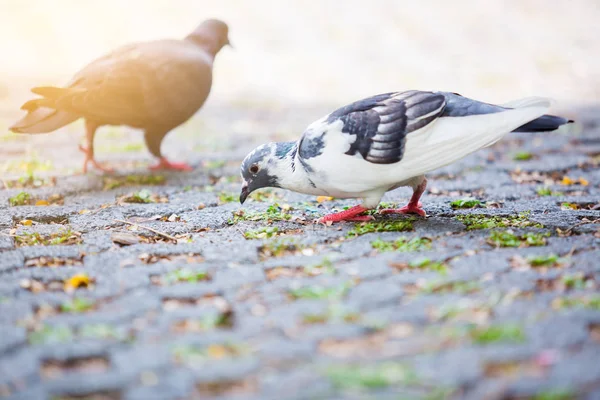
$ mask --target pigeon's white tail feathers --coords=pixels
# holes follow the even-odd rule
[[[545,114],[550,106],[550,101],[546,99],[537,97],[538,98],[529,98],[527,102],[523,102],[523,106],[519,108],[496,113],[482,114],[460,117],[444,117],[440,118],[424,133],[426,137],[425,141],[427,145],[433,145],[449,141],[461,141],[474,136],[480,138],[489,136],[488,144],[498,140],[505,134]]]
[[[10,130],[16,133],[26,133],[31,134],[48,133],[58,129],[71,123],[78,119],[78,115],[63,111],[59,111],[51,108],[43,107],[39,107],[34,110],[28,112],[25,116],[10,127]]]
[[[550,106],[550,101],[543,98],[530,98],[526,101],[522,100],[522,107],[501,112],[460,117],[443,117],[431,124],[431,128],[408,135],[404,154],[401,163],[403,171],[409,176],[421,175],[454,162],[480,149],[491,145],[516,128],[545,114]]]
[[[532,101],[541,100],[541,99],[549,101],[551,106],[555,103],[554,100],[545,98],[535,97],[525,97],[527,98],[516,99],[500,105],[501,107],[510,108],[518,108],[527,107]]]

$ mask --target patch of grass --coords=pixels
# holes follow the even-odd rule
[[[564,275],[561,279],[566,289],[574,290],[575,289],[584,289],[586,285],[586,281],[585,277],[581,274],[573,274],[571,275]]]
[[[387,202],[382,202],[374,209],[368,210],[364,212],[364,215],[378,215],[380,211],[380,210],[389,209],[393,209],[398,208],[398,204],[397,203]],[[349,207],[345,207],[346,210]]]
[[[592,296],[573,298],[575,297],[568,298],[564,297],[555,299],[552,304],[554,308],[560,309],[575,308],[585,308],[595,310],[600,310],[600,295],[590,295]]]
[[[74,336],[72,330],[66,326],[54,326],[44,325],[42,328],[31,333],[29,335],[28,339],[30,344],[34,345],[51,344],[65,343],[73,341]]]
[[[540,196],[561,196],[564,194],[561,192],[552,191],[549,187],[545,186],[540,186],[536,189],[536,193]]]
[[[87,324],[79,327],[78,335],[83,338],[96,339],[109,339],[120,340],[124,339],[123,335],[118,332],[115,327],[107,324]]]
[[[323,274],[334,275],[337,271],[332,261],[328,258],[324,258],[320,263],[315,264],[303,267],[303,272],[308,275],[314,276]]]
[[[448,267],[445,263],[441,262],[433,262],[428,258],[425,258],[413,261],[412,261],[407,265],[413,269],[422,269],[435,271],[444,274],[448,273]]]
[[[230,343],[223,343],[221,344],[214,344],[204,347],[200,347],[192,345],[181,345],[173,347],[172,352],[173,356],[177,362],[189,364],[208,362],[212,360],[237,358],[247,354],[250,350],[245,346],[240,344]]]
[[[451,207],[456,209],[460,208],[462,209],[469,208],[473,208],[482,206],[482,202],[476,199],[472,198],[465,198],[461,199],[455,200],[450,203]]]
[[[306,247],[295,240],[288,238],[277,238],[265,243],[260,247],[259,251],[262,258],[279,257],[302,250]]]
[[[196,270],[192,270],[187,268],[183,268],[167,273],[164,277],[164,279],[167,284],[171,284],[179,282],[197,283],[197,282],[209,280],[210,279],[209,274],[205,271]]]
[[[98,148],[98,152],[115,153],[127,153],[138,152],[142,151],[145,147],[143,143],[126,143],[121,145],[112,145],[102,146]]]
[[[532,153],[528,152],[519,152],[513,155],[513,160],[518,161],[527,161],[533,159],[534,155]]]
[[[303,323],[308,324],[321,324],[329,322],[341,322],[352,323],[356,322],[360,320],[360,314],[356,312],[350,311],[336,304],[329,307],[326,312],[315,314],[306,314],[302,316]]]
[[[391,221],[369,222],[368,223],[356,224],[353,229],[348,232],[346,236],[349,238],[355,237],[369,233],[376,232],[394,232],[413,231],[413,226],[414,218],[409,218],[407,219],[397,220]]]
[[[149,190],[145,189],[142,189],[142,190],[135,192],[130,196],[123,198],[122,201],[129,203],[150,203],[154,202],[152,198],[152,194]]]
[[[213,330],[219,328],[225,328],[232,327],[233,323],[232,318],[232,312],[226,313],[220,313],[208,315],[204,316],[201,320],[201,325],[204,330]]]
[[[542,246],[546,245],[546,238],[550,235],[547,233],[543,234],[541,233],[527,233],[518,235],[508,231],[492,231],[487,239],[487,243],[496,247],[523,247]]]
[[[563,202],[562,204],[561,202],[561,209],[566,210],[578,210],[579,208],[578,204],[574,203]]]
[[[529,214],[528,212],[524,212],[517,215],[505,216],[491,216],[480,214],[473,214],[459,215],[454,218],[466,225],[467,230],[486,229],[502,227],[528,227],[543,228],[543,224],[536,223],[528,219]]]
[[[314,285],[312,286],[306,286],[296,289],[290,289],[289,292],[290,296],[295,299],[324,299],[333,300],[342,298],[348,291],[352,287],[351,283],[347,282],[336,286],[326,287]]]
[[[233,213],[233,218],[228,221],[228,224],[232,225],[240,221],[262,221],[267,222],[284,221],[288,221],[292,219],[291,210],[294,210],[288,205],[279,205],[277,202],[268,207],[266,211],[262,212],[249,212],[247,213],[242,210]]]
[[[26,233],[14,236],[14,239],[17,246],[27,246],[50,245],[66,245],[79,244],[82,242],[81,237],[81,233],[68,229],[64,229],[49,235],[42,235],[38,233]]]
[[[431,249],[432,245],[432,240],[428,238],[415,237],[411,239],[402,237],[394,241],[384,241],[379,238],[371,243],[371,246],[375,249],[381,252],[397,251],[400,252],[414,252],[426,250]]]
[[[13,180],[8,180],[4,181],[5,186],[10,189],[15,188],[36,188],[46,186],[54,186],[56,183],[56,178],[44,178],[36,177],[33,173],[21,177],[17,179]]]
[[[48,160],[40,160],[36,154],[32,154],[26,159],[15,161],[11,161],[0,165],[0,172],[23,172],[29,175],[31,175],[37,172],[49,171],[54,168],[52,162]]]
[[[408,385],[417,383],[418,380],[416,375],[412,369],[405,365],[394,362],[387,362],[373,365],[343,365],[330,367],[326,372],[326,375],[334,386],[339,389],[352,390],[364,390],[387,387],[393,385]]]
[[[467,294],[476,292],[481,289],[479,282],[475,281],[429,281],[423,284],[419,287],[421,293],[427,294],[434,293],[450,293]]]
[[[577,394],[573,391],[568,389],[556,389],[552,390],[548,390],[534,395],[531,399],[534,400],[571,400],[577,398]]]
[[[469,331],[469,335],[474,342],[481,344],[485,344],[501,342],[506,342],[519,343],[524,342],[526,338],[522,328],[520,326],[513,324],[506,324],[504,325],[494,325],[483,327],[475,327]]]
[[[258,229],[244,232],[244,237],[247,239],[259,239],[270,238],[277,235],[278,231],[279,233],[278,227],[265,226]]]
[[[224,204],[232,202],[238,201],[238,197],[235,193],[227,192],[220,192],[218,195],[218,199],[220,204]]]
[[[144,185],[149,185],[153,186],[158,185],[162,185],[166,182],[166,178],[161,175],[126,175],[128,176],[112,177],[103,177],[103,190],[109,190],[114,189],[125,186]]]
[[[16,195],[12,197],[9,198],[9,205],[14,207],[15,206],[20,206],[29,205],[31,202],[32,198],[30,194],[26,192],[21,192]]]
[[[61,312],[70,313],[82,313],[90,310],[95,306],[94,302],[88,299],[82,298],[75,298],[65,303],[63,303],[60,307]]]
[[[544,267],[553,266],[559,263],[560,258],[555,254],[548,254],[550,255],[534,256],[527,257],[527,261],[531,267]]]

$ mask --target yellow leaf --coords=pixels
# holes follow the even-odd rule
[[[564,176],[561,182],[561,184],[566,185],[571,185],[575,183],[572,179],[567,176]]]
[[[81,215],[86,214],[90,212],[91,211],[87,209],[83,209],[79,211],[80,216]]]
[[[88,275],[86,274],[80,273],[74,275],[66,281],[65,280],[64,289],[65,291],[69,291],[82,287],[88,287],[90,284],[90,279]]]
[[[330,201],[333,200],[333,197],[325,196],[318,196],[316,200],[317,200],[318,203],[322,203],[326,201]]]
[[[34,221],[26,219],[21,221],[20,220],[20,224],[24,226],[31,226],[33,222]]]
[[[37,202],[36,200],[35,206],[48,206],[50,203],[48,201],[44,200],[38,200]]]
[[[207,352],[209,356],[210,357],[214,359],[220,359],[225,357],[227,353],[227,352],[224,346],[220,345],[213,344],[208,347]]]
[[[589,184],[589,183],[586,179],[582,178],[579,178],[579,183],[584,186],[588,186]]]

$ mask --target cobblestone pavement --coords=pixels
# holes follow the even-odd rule
[[[440,399],[444,398],[489,399],[600,399],[600,249],[600,169],[600,128],[591,113],[579,112],[580,125],[571,134],[513,134],[503,142],[433,174],[423,202],[429,218],[381,217],[369,224],[314,225],[316,217],[354,202],[322,199],[278,190],[257,192],[243,209],[238,203],[240,160],[258,139],[219,139],[217,153],[201,148],[197,156],[203,160],[194,173],[150,176],[139,173],[114,177],[57,173],[41,158],[23,158],[21,141],[4,141],[0,153],[6,178],[0,193],[0,397],[12,399],[175,399],[198,398],[241,399]],[[39,152],[57,155],[54,165],[82,160],[56,144]],[[411,192],[402,188],[385,196],[388,203],[404,203]],[[137,156],[111,149],[112,161],[130,157],[132,169]],[[66,140],[59,134],[42,140]]]

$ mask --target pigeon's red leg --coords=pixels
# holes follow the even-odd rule
[[[371,216],[361,216],[361,214],[369,210],[366,208],[358,205],[343,211],[336,213],[329,214],[322,217],[317,221],[320,223],[334,222],[349,221],[369,221],[375,219]]]
[[[87,173],[88,169],[88,163],[92,163],[94,167],[104,172],[110,173],[115,171],[111,168],[103,166],[96,161],[94,155],[94,141],[95,133],[98,127],[98,125],[92,122],[86,120],[85,124],[86,130],[86,137],[87,147],[81,146],[80,144],[79,149],[85,154],[85,158],[83,166],[83,174]]]
[[[424,217],[426,217],[426,211],[422,208],[422,204],[419,200],[426,188],[427,180],[423,178],[423,181],[414,189],[413,194],[410,200],[407,205],[399,209],[383,209],[379,211],[382,214],[387,214],[402,213],[400,214],[414,213]]]
[[[157,170],[166,169],[182,171],[187,171],[185,172],[193,171],[193,168],[189,165],[185,163],[177,163],[168,161],[166,158],[163,157],[159,159],[159,163],[155,165],[150,167],[150,170],[154,171]]]

